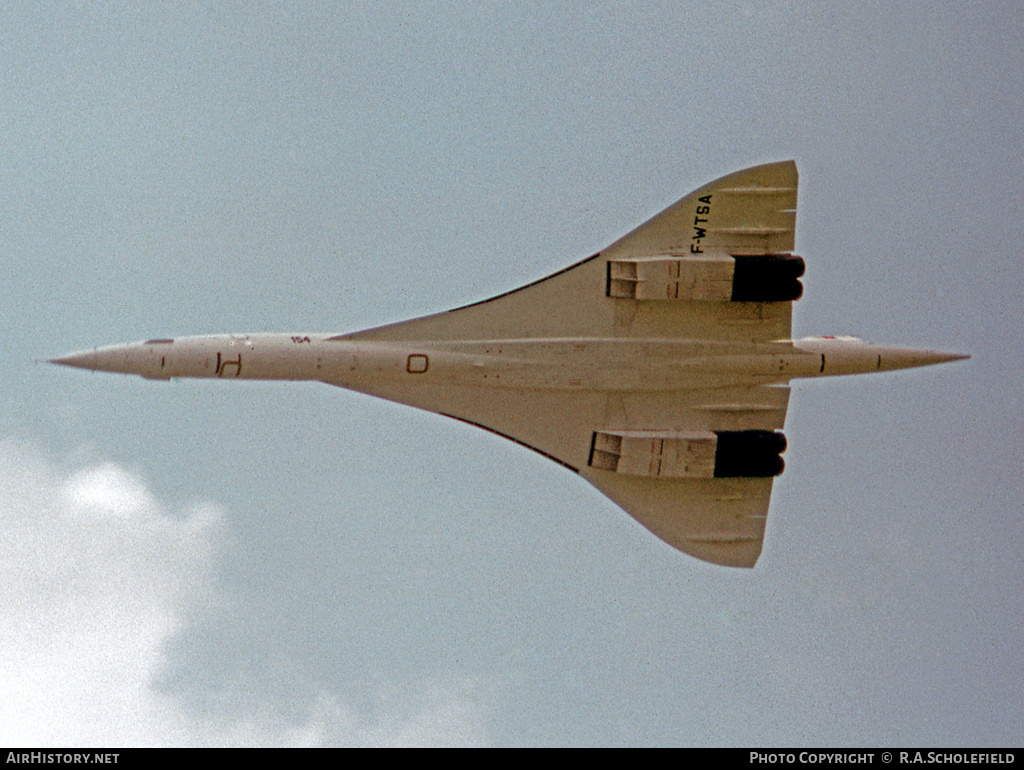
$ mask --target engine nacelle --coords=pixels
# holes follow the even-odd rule
[[[781,432],[765,430],[690,432],[602,431],[593,433],[589,466],[622,474],[659,478],[697,478],[772,477],[783,473],[784,462],[780,456],[786,449],[786,439]]]
[[[703,255],[681,257],[670,255],[633,259],[608,260],[606,294],[610,297],[643,300],[661,300],[759,302],[776,302],[797,300],[802,294],[802,285],[799,280],[805,269],[803,258],[790,254],[768,254],[752,256]]]

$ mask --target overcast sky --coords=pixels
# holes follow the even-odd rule
[[[0,375],[0,745],[1020,745],[1024,737],[1024,560],[1024,316],[1022,312],[1024,20],[1017,3],[830,3],[219,3],[11,2],[0,7],[0,312],[4,326]],[[351,331],[470,303],[536,279],[597,251],[692,189],[733,170],[792,157],[801,171],[796,244],[808,267],[793,334],[855,334],[870,340],[971,353],[971,360],[914,371],[795,384],[787,420],[787,472],[776,482],[763,555],[752,572],[713,567],[672,551],[575,475],[514,444],[454,421],[319,384],[153,382],[42,366],[35,361],[90,346],[165,336],[235,331]]]

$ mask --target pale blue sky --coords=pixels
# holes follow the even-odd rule
[[[1014,3],[913,5],[788,3],[388,4],[223,3],[200,5],[81,3],[6,3],[0,12],[0,262],[5,270],[0,416],[0,535],[3,539],[0,742],[34,744],[932,745],[1020,745],[1024,526],[1024,320],[1022,316],[1024,19]],[[752,572],[714,568],[673,552],[574,475],[513,444],[453,421],[321,385],[146,381],[39,367],[33,361],[84,347],[153,337],[232,331],[348,331],[445,309],[500,293],[595,252],[693,188],[744,166],[795,157],[801,174],[797,248],[809,265],[793,333],[852,333],[870,340],[968,352],[972,360],[927,370],[797,384],[787,420],[787,470],[776,485],[763,557]]]

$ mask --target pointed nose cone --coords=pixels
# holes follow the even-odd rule
[[[92,351],[80,352],[73,353],[60,357],[47,360],[49,363],[91,370],[102,369],[99,365],[103,358],[97,349]]]
[[[137,345],[117,345],[73,353],[57,358],[49,359],[49,363],[96,371],[131,374],[138,373],[134,353]]]
[[[922,349],[890,347],[879,347],[878,370],[883,371],[919,367],[959,360],[969,359],[969,355]]]

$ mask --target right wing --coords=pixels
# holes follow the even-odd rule
[[[733,471],[716,467],[722,437],[774,435],[784,424],[789,396],[788,386],[747,383],[712,388],[654,392],[620,392],[455,386],[411,390],[379,386],[368,393],[454,418],[503,436],[556,462],[588,481],[664,542],[698,559],[725,566],[752,567],[760,554],[773,479],[782,467],[749,476],[730,475]],[[782,449],[769,447],[768,458],[776,460]]]

